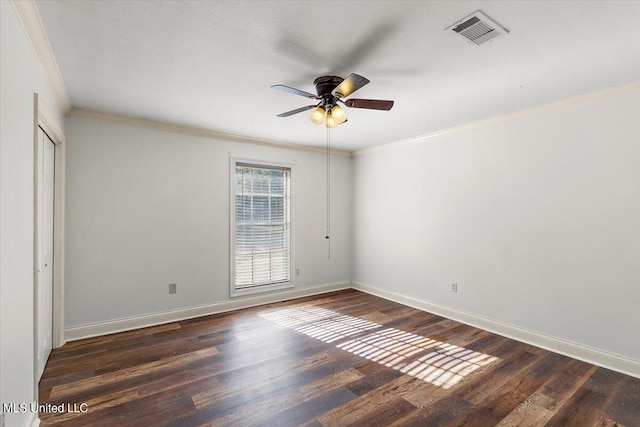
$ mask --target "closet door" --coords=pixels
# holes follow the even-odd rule
[[[39,133],[38,168],[39,190],[38,199],[38,252],[37,323],[38,369],[38,380],[42,375],[46,363],[52,349],[53,288],[53,260],[54,244],[53,240],[54,216],[54,157],[55,145],[41,129]]]

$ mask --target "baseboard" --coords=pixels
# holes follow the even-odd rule
[[[306,288],[289,290],[185,308],[181,309],[78,326],[65,329],[66,341],[71,341],[141,328],[241,309],[352,288],[389,300],[450,319],[513,339],[628,375],[640,378],[640,361],[635,359],[597,349],[563,339],[546,335],[530,330],[448,307],[388,291],[358,282],[343,281]]]
[[[66,328],[65,333],[66,342],[131,330],[198,317],[257,306],[261,305],[342,290],[351,288],[351,281],[344,281],[340,282],[329,283],[311,287],[276,292],[254,296],[184,308],[175,310],[124,318]]]
[[[29,412],[29,416],[25,422],[24,426],[27,427],[39,427],[40,425],[40,419],[37,412]]]
[[[424,311],[438,315],[472,326],[541,348],[635,377],[640,379],[640,361],[624,356],[597,349],[563,339],[541,334],[537,332],[440,305],[388,291],[357,282],[352,282],[353,288],[373,295]]]

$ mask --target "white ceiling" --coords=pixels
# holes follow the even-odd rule
[[[309,111],[283,119],[275,115],[312,103],[309,99],[269,89],[272,84],[283,84],[314,93],[313,79],[329,74],[345,77],[353,71],[372,80],[352,97],[396,100],[390,112],[348,108],[349,122],[332,131],[333,147],[353,151],[395,141],[625,83],[640,80],[640,1],[521,2],[511,1],[212,1],[71,1],[49,0],[36,2],[73,107],[149,119],[233,134],[299,144],[323,146],[326,130],[309,122]],[[477,47],[444,29],[480,8],[512,32]]]

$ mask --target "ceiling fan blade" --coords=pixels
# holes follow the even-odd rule
[[[290,87],[283,85],[274,85],[270,87],[272,88],[281,91],[301,96],[313,99],[320,99],[317,95]]]
[[[337,86],[333,91],[338,98],[340,98],[348,96],[370,82],[364,77],[354,73],[352,73]]]
[[[357,43],[355,39],[348,42],[344,41],[347,46],[351,46],[348,50],[338,58],[333,59],[333,63],[337,66],[330,70],[331,74],[341,75],[342,72],[360,68],[367,58],[373,58],[380,47],[387,39],[393,38],[393,33],[397,32],[403,28],[400,17],[395,17],[387,16],[388,23],[382,23],[371,29]]]
[[[345,105],[348,107],[355,108],[371,109],[380,110],[389,110],[394,106],[394,101],[390,100],[383,100],[361,99],[353,99],[353,98],[345,101]]]
[[[303,112],[311,109],[316,107],[318,105],[310,105],[308,106],[302,107],[297,109],[282,113],[277,115],[277,117],[286,117]]]

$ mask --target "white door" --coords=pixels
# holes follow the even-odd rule
[[[42,375],[46,363],[52,348],[53,287],[53,260],[54,244],[53,240],[54,212],[54,144],[40,128],[39,133],[39,153],[38,166],[39,170],[38,225],[38,285],[37,305],[38,373],[38,381]]]

